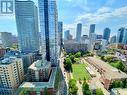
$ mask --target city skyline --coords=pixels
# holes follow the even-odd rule
[[[119,28],[123,26],[127,26],[125,19],[127,19],[127,5],[126,7],[127,2],[126,0],[119,2],[118,2],[115,0],[97,0],[97,2],[94,2],[90,0],[75,0],[77,1],[71,0],[59,0],[57,1],[58,9],[58,13],[59,21],[62,21],[64,24],[64,30],[66,30],[70,29],[71,33],[75,38],[76,32],[76,24],[81,22],[83,25],[83,29],[82,33],[83,35],[88,34],[89,30],[90,23],[91,24],[96,24],[96,33],[101,34],[103,34],[103,31],[105,27],[109,27],[111,30],[112,35],[116,35]],[[10,17],[6,16],[2,17],[1,15],[0,20],[0,26],[1,32],[10,32],[16,35],[17,35],[16,26],[14,19],[14,16]],[[67,14],[72,14],[68,16]],[[37,2],[38,1],[34,2],[37,3]],[[71,11],[74,10],[76,11]]]

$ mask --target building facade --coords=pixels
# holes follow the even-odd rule
[[[109,41],[111,30],[109,28],[105,28],[104,31],[103,35],[103,39],[107,40],[108,41]]]
[[[92,33],[95,33],[95,24],[91,24],[90,27],[89,34],[89,38],[90,38]]]
[[[82,28],[82,24],[80,23],[78,24],[77,25],[77,30],[76,37],[76,41],[78,41],[78,43],[81,39]]]
[[[24,75],[23,66],[22,59],[18,58],[14,58],[14,57],[12,58],[6,58],[3,60],[1,60],[0,65],[0,95],[15,95],[15,93],[18,87],[21,83],[22,81],[23,83]]]
[[[59,55],[58,50],[58,20],[56,1],[54,0],[39,0],[39,4],[38,2],[39,7],[40,21],[40,27],[42,39],[42,43],[43,55],[45,52],[47,61],[51,61],[51,62],[53,66],[57,65],[58,61],[58,53]]]
[[[60,47],[63,47],[63,22],[58,22],[58,26],[59,38],[59,43]]]
[[[116,39],[118,44],[127,44],[127,29],[123,27],[118,30],[117,38]]]
[[[29,1],[16,1],[15,5],[16,7],[15,6],[16,21],[18,34],[19,42],[19,48],[21,52],[25,52],[26,54],[26,52],[30,53],[35,52],[39,50],[39,36],[38,31],[39,33],[38,26],[38,15],[37,8],[34,3],[35,2]]]
[[[110,42],[111,44],[116,43],[116,36],[112,36],[110,40]]]
[[[28,69],[28,71],[27,80],[31,82],[43,82],[46,81],[44,82],[48,81],[51,73],[51,62],[47,62],[46,60],[37,60],[37,61],[30,65]]]
[[[9,48],[12,47],[12,34],[8,32],[2,32],[1,31],[0,36],[2,42],[2,46],[5,48]]]

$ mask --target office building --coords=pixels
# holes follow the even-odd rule
[[[34,3],[33,1],[16,1],[15,6],[16,21],[18,34],[19,42],[19,47],[20,51],[26,53],[30,53],[35,52],[39,50],[39,38],[38,31],[39,33],[38,26],[38,15],[37,8]]]
[[[24,78],[23,66],[22,59],[13,57],[9,57],[11,58],[6,58],[0,61],[0,95],[15,95],[15,93],[18,87],[22,82]]]
[[[0,36],[2,42],[2,46],[5,48],[9,48],[12,47],[12,34],[8,32],[2,32],[1,31]]]
[[[107,40],[108,41],[109,41],[111,30],[109,28],[105,28],[104,31],[103,35],[103,39]]]
[[[61,48],[63,45],[63,22],[58,22],[58,27],[59,39],[59,44]]]
[[[110,42],[111,44],[116,43],[116,36],[112,36],[110,40]]]
[[[76,37],[76,41],[78,41],[78,43],[81,39],[82,28],[82,24],[80,23],[78,24],[77,25],[77,30]]]
[[[91,24],[90,26],[89,35],[89,39],[91,36],[91,34],[95,33],[95,24]]]
[[[51,61],[52,65],[55,66],[57,65],[58,61],[58,53],[59,55],[58,50],[58,20],[56,1],[54,0],[39,0],[38,4],[39,6],[40,22],[40,27],[42,39],[42,44],[43,54],[46,53],[46,57],[47,61]]]

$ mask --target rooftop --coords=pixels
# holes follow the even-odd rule
[[[8,57],[10,58],[5,58],[1,60],[0,61],[0,65],[8,65],[15,62],[17,59],[16,57]]]
[[[125,72],[120,71],[117,69],[113,67],[107,63],[95,57],[89,57],[88,60],[89,62],[95,65],[97,65],[95,66],[103,70],[104,71],[103,74],[106,78],[110,80],[113,79],[122,79],[127,78],[127,74],[123,73]]]
[[[120,95],[125,95],[127,93],[127,89],[117,88],[113,89],[112,88],[112,92],[113,92],[117,95],[117,94]]]
[[[45,60],[37,60],[37,61],[33,63],[33,64],[29,66],[29,70],[30,69],[36,70],[44,68],[49,68],[51,66],[51,62],[49,62]]]
[[[52,71],[50,78],[48,82],[23,82],[20,86],[19,88],[30,88],[28,89],[37,88],[35,89],[41,88],[39,89],[47,87],[48,88],[54,88],[56,75],[57,69],[58,68],[54,67],[53,66]]]

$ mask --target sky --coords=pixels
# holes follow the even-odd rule
[[[88,34],[89,30],[90,23],[91,24],[96,24],[96,33],[99,34],[103,34],[103,32],[104,28],[109,27],[111,30],[112,35],[116,35],[117,34],[117,30],[121,27],[127,27],[127,0],[57,0],[58,12],[58,19],[64,23],[64,31],[66,30],[70,30],[72,35],[75,37],[76,31],[76,25],[77,23],[81,23],[83,24],[83,28],[82,35]],[[2,32],[4,31],[11,32],[16,35],[17,33],[16,27],[15,20],[14,16],[0,16],[0,31]],[[37,4],[37,0],[33,0],[36,1]]]

